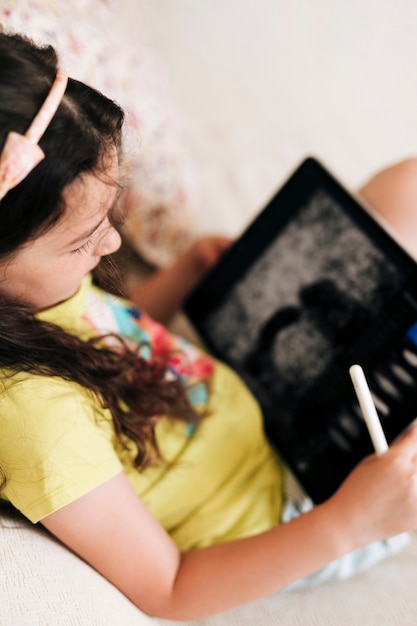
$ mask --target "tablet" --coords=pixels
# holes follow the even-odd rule
[[[267,436],[313,500],[318,503],[327,499],[362,458],[374,450],[358,404],[349,375],[349,367],[356,363],[364,369],[387,440],[391,442],[415,419],[417,411],[417,264],[371,214],[314,158],[308,158],[298,168],[244,232],[191,293],[185,304],[185,312],[207,347],[213,355],[235,368],[257,398],[262,408]]]

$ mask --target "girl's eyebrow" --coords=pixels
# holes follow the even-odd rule
[[[79,235],[77,235],[76,239],[75,239],[68,243],[68,246],[72,246],[78,244],[78,243],[87,239],[94,233],[107,218],[108,217],[108,213],[106,213],[94,227],[88,231],[85,232]]]

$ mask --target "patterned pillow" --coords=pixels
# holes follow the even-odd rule
[[[125,149],[128,183],[122,201],[127,213],[124,234],[136,251],[148,262],[156,266],[167,266],[190,240],[194,229],[194,221],[190,208],[195,188],[193,172],[186,155],[181,137],[181,125],[163,68],[155,55],[141,40],[138,31],[138,11],[134,0],[126,0],[118,3],[114,0],[27,0],[0,0],[0,21],[5,29],[24,33],[40,43],[52,43],[59,52],[63,68],[71,75],[94,86],[119,102],[126,111]]]

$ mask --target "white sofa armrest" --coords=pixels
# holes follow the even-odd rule
[[[0,503],[0,622],[2,626],[32,626],[36,624],[56,626],[114,626],[118,624],[125,626],[155,626],[159,621],[150,618],[135,607],[126,597],[104,578],[40,527],[32,525]]]

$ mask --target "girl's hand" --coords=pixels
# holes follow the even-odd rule
[[[357,547],[411,530],[417,529],[417,427],[413,426],[381,456],[372,455],[363,460],[353,471],[329,502],[337,516],[341,516],[342,524],[347,524],[346,532],[348,537],[357,538],[358,543]]]
[[[201,237],[192,243],[185,253],[189,258],[190,263],[192,263],[199,274],[202,274],[215,264],[231,244],[232,240],[225,236],[211,235]]]
[[[214,235],[201,237],[195,241],[179,256],[171,267],[159,271],[145,281],[140,283],[130,291],[129,296],[137,306],[143,309],[156,320],[166,324],[181,307],[187,295],[207,270],[215,264],[223,253],[231,245],[231,239],[227,237]]]

